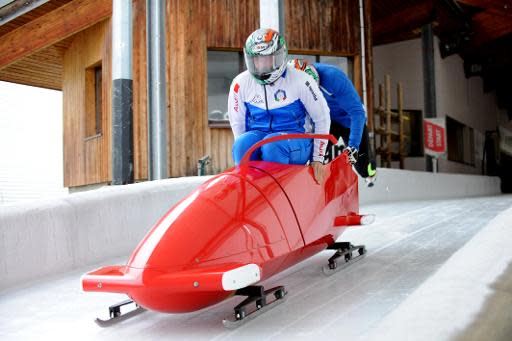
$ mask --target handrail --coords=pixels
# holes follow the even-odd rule
[[[247,164],[249,161],[250,157],[255,150],[259,148],[263,145],[269,143],[281,140],[296,139],[326,139],[330,140],[333,144],[337,144],[338,140],[332,135],[328,134],[316,134],[298,133],[294,133],[288,134],[284,133],[284,134],[275,136],[261,140],[254,144],[244,155],[239,165],[241,166]]]

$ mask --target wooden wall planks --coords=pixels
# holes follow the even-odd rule
[[[240,1],[232,0],[209,0],[208,7],[207,47],[210,48],[234,50],[241,50],[248,35],[258,28],[260,19],[259,12],[259,0]],[[207,111],[205,110],[202,118],[204,127],[205,143],[205,155],[210,155],[211,159],[211,164],[209,171],[214,173],[218,173],[228,168],[233,166],[231,154],[231,149],[233,142],[233,134],[231,129],[221,128],[209,128],[207,125]],[[205,96],[205,108],[207,108],[207,88]]]
[[[144,180],[148,178],[148,161],[147,157],[148,153],[147,114],[147,67],[146,63],[147,59],[146,48],[146,0],[134,0],[133,3],[133,123],[134,145],[134,176],[135,180]]]
[[[169,173],[171,177],[197,174],[197,160],[204,155],[206,115],[207,110],[206,47],[207,34],[205,25],[207,21],[208,11],[207,2],[199,0],[171,0],[167,2],[168,26],[167,44],[168,67],[169,121],[168,151],[170,156]]]
[[[358,2],[353,0],[285,0],[285,35],[290,50],[306,52],[307,51],[319,51],[323,54],[352,55],[359,53],[359,21]]]
[[[110,20],[106,20],[91,27],[77,34],[74,38],[69,48],[64,55],[63,90],[64,144],[64,183],[66,187],[105,182],[111,180],[111,155],[110,151],[111,139],[111,31]],[[86,109],[85,98],[85,71],[87,67],[96,64],[100,60],[102,64],[102,85],[103,99],[102,134],[92,138],[87,138],[85,130]]]
[[[229,0],[208,0],[208,39],[207,41],[208,47],[225,48],[242,48],[249,34],[259,27],[259,0],[249,0],[245,1]]]
[[[223,128],[209,128],[207,122],[207,48],[241,50],[247,36],[259,26],[259,1],[211,0],[168,0],[166,9],[167,15],[167,78],[169,175],[173,177],[197,174],[197,160],[205,155],[210,155],[212,159],[210,171],[216,173],[232,166],[231,149],[233,138],[231,130]],[[109,21],[105,21],[73,36],[63,60],[63,73],[65,141],[65,186],[77,186],[110,181],[111,106],[110,49],[111,30]],[[287,38],[290,48],[308,53],[321,52],[327,54],[355,56],[359,54],[359,40],[357,3],[347,0],[337,2],[332,0],[313,1],[286,0]],[[134,146],[135,180],[147,180],[147,96],[145,0],[133,0],[134,39],[133,50]],[[104,107],[103,124],[103,134],[96,138],[84,140],[85,102],[84,96],[85,68],[100,59],[103,60]],[[305,21],[304,15],[312,20]]]

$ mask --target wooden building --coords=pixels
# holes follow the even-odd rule
[[[64,138],[64,186],[71,187],[111,182],[111,22],[112,0],[51,0],[0,26],[0,80],[59,90],[63,90]],[[167,39],[166,43],[167,75],[168,154],[169,176],[176,177],[197,174],[197,159],[210,154],[214,173],[232,165],[231,150],[233,135],[229,127],[215,127],[208,124],[207,51],[241,51],[247,35],[259,27],[259,0],[168,0],[166,4]],[[301,54],[346,56],[352,64],[355,85],[361,92],[361,51],[359,2],[351,0],[285,0],[285,31],[290,53]],[[148,179],[146,43],[146,0],[133,0],[133,102],[134,170],[136,182]],[[371,48],[367,48],[367,60],[371,61]],[[372,88],[370,76],[368,88]],[[366,69],[371,71],[371,62]],[[369,19],[369,8],[365,13]]]

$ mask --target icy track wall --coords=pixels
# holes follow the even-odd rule
[[[377,179],[373,188],[367,188],[360,177],[359,182],[360,204],[365,204],[394,201],[440,199],[495,195],[501,193],[500,188],[500,181],[498,177],[492,177],[472,175],[421,172],[417,171],[410,171],[395,169],[382,169],[378,169]]]
[[[39,278],[64,272],[83,266],[97,264],[105,259],[129,255],[145,234],[170,207],[210,177],[190,177],[148,182],[125,186],[107,187],[88,192],[73,194],[60,199],[56,199],[17,206],[0,208],[0,290],[17,286]],[[379,169],[378,178],[375,186],[369,189],[360,184],[361,204],[392,201],[495,195],[499,193],[499,178],[467,175],[437,174],[387,169]]]
[[[97,190],[73,194],[62,198],[9,207],[0,207],[0,290],[15,286],[44,276],[61,273],[86,265],[94,264],[106,259],[130,254],[146,233],[168,209],[209,177],[191,177],[140,183],[126,186],[104,187]]]

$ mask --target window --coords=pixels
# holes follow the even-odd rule
[[[346,57],[332,56],[308,55],[289,54],[288,60],[295,59],[303,59],[307,60],[312,63],[318,62],[333,65],[340,67],[351,80],[353,80],[353,62]]]
[[[227,110],[227,106],[229,90],[232,80],[240,73],[245,70],[243,51],[216,51],[210,50],[207,55],[208,61],[208,122],[210,127],[229,127],[229,123]]]
[[[448,150],[448,160],[463,163],[469,165],[475,165],[474,133],[473,129],[447,116],[446,119],[447,134]]]
[[[422,124],[423,120],[422,115],[422,111],[418,110],[403,110],[403,121],[404,143],[404,151],[407,157],[419,157],[424,155],[422,135]]]
[[[85,126],[86,138],[92,137],[96,137],[102,134],[102,67],[101,62],[98,62],[86,69],[85,76]]]
[[[207,53],[208,62],[207,66],[208,82],[208,123],[210,127],[230,127],[227,112],[227,106],[229,90],[232,81],[237,75],[245,70],[244,56],[242,51],[225,51],[209,50]],[[296,55],[290,54],[288,59],[301,58],[314,62],[318,61],[323,63],[335,65],[339,67],[352,79],[352,64],[348,58],[335,56]]]

